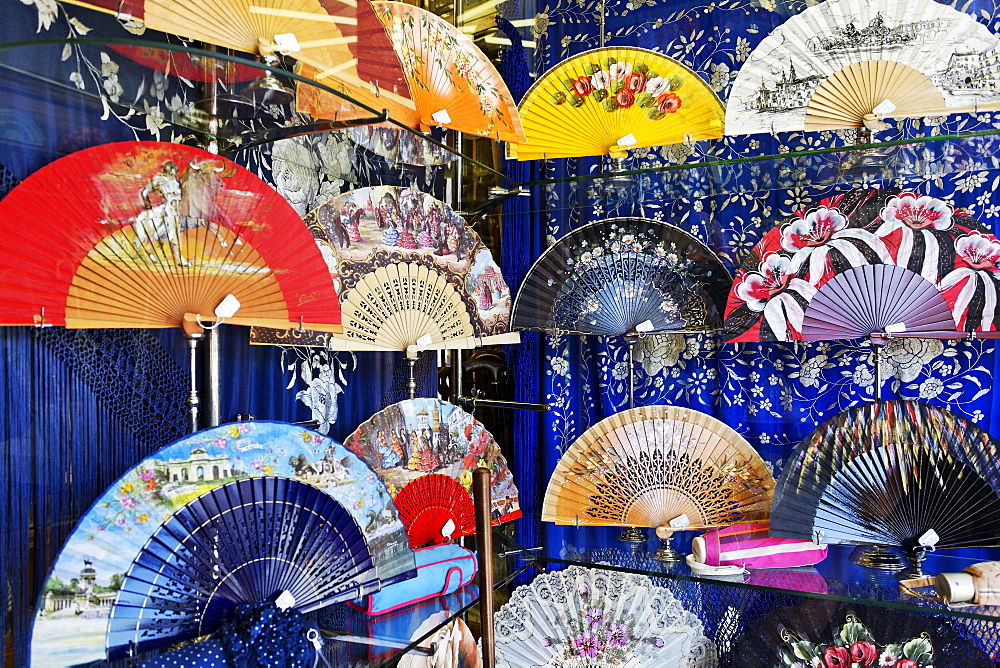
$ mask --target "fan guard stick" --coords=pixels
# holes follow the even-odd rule
[[[483,668],[495,668],[494,621],[494,589],[492,527],[491,470],[480,466],[473,473],[473,492],[475,507],[477,548],[479,561],[480,619]]]
[[[188,352],[190,383],[188,398],[189,429],[191,433],[198,431],[199,427],[199,406],[200,402],[198,390],[197,375],[198,358],[197,353],[198,344],[205,335],[202,331],[186,331],[184,335],[188,345]]]

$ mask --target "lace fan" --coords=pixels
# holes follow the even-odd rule
[[[702,529],[767,518],[774,481],[761,457],[737,432],[709,415],[685,408],[670,406],[648,406],[620,412],[591,427],[568,448],[559,461],[548,484],[543,503],[542,520],[559,523],[616,526],[672,527],[676,529]]]
[[[1000,544],[1000,445],[981,428],[943,409],[911,401],[888,401],[858,406],[827,421],[797,446],[781,472],[771,512],[771,535],[783,537],[810,539],[824,543],[850,543],[904,546],[912,551],[930,530],[937,534],[937,548]]]
[[[531,267],[517,296],[512,314],[512,328],[520,330],[535,330],[559,333],[610,335],[704,331],[719,327],[730,280],[728,272],[712,251],[695,238],[673,226],[641,218],[619,218],[599,221],[580,227],[561,238],[546,250]]]
[[[529,584],[518,586],[494,617],[496,662],[497,667],[519,668],[526,666],[655,666],[685,668],[718,666],[716,645],[705,636],[701,622],[695,614],[686,610],[668,589],[654,585],[650,578],[635,574],[570,566],[562,570],[540,574]]]
[[[286,478],[260,477],[230,482],[190,501],[164,522],[148,540],[122,580],[110,612],[107,638],[108,660],[118,660],[206,635],[225,624],[239,604],[273,601],[280,596],[290,596],[291,607],[306,613],[334,603],[354,599],[381,587],[374,575],[373,558],[359,524],[338,501],[315,487]]]
[[[786,21],[759,44],[740,69],[728,100],[725,131],[728,135],[805,130],[816,130],[864,127],[865,116],[905,118],[998,108],[999,99],[997,36],[970,15],[935,0],[915,0],[901,4],[887,0],[830,0],[810,7]]]
[[[214,427],[191,435],[149,455],[110,486],[84,515],[63,546],[41,592],[31,638],[32,663],[39,665],[64,665],[106,660],[108,617],[113,607],[121,603],[120,618],[132,626],[159,614],[186,620],[192,610],[186,605],[164,604],[148,607],[138,622],[125,607],[136,605],[135,591],[142,593],[140,579],[124,587],[130,569],[138,578],[161,548],[171,547],[178,516],[204,508],[204,504],[182,510],[190,503],[235,481],[275,476],[304,484],[300,488],[328,510],[313,515],[336,519],[344,545],[356,545],[358,529],[371,558],[370,564],[350,578],[352,587],[370,590],[412,577],[415,561],[405,532],[386,487],[359,458],[329,437],[288,424],[255,421]],[[285,549],[298,549],[291,539],[302,534],[291,531],[267,535]],[[297,600],[308,601],[309,580],[291,579],[284,588],[301,592]],[[161,586],[150,594],[194,596],[205,589],[179,591],[158,580]],[[335,571],[337,562],[349,570],[366,562],[359,556],[356,560],[332,562],[327,566]],[[313,487],[336,500],[341,508],[335,510]],[[243,569],[228,582],[236,582],[252,569]],[[307,535],[319,534],[320,526],[313,524]],[[144,551],[142,566],[132,566]],[[317,575],[326,567],[316,563]],[[274,499],[257,496],[262,502]],[[257,540],[264,537],[255,530]]]
[[[510,153],[520,160],[607,155],[622,157],[628,149],[722,137],[724,111],[722,103],[706,82],[685,65],[660,53],[633,47],[603,47],[572,56],[543,74],[527,92],[519,105],[526,138],[523,143],[509,146]]]
[[[420,546],[475,532],[474,516],[470,516],[472,471],[483,465],[491,470],[492,517],[495,525],[521,517],[517,489],[506,461],[493,437],[479,421],[458,406],[436,399],[410,399],[393,404],[375,414],[346,439],[345,445],[376,471],[394,498],[401,518],[411,518],[407,528],[413,545]],[[457,484],[443,484],[442,477],[446,477]]]
[[[305,219],[340,286],[346,327],[342,338],[327,337],[306,331],[270,332],[257,329],[251,332],[251,342],[326,346],[335,349],[358,350],[416,350],[442,348],[466,348],[491,343],[517,343],[519,335],[509,332],[511,294],[495,261],[480,237],[447,204],[416,190],[391,186],[378,186],[354,190],[331,199],[308,214]]]
[[[68,327],[177,327],[199,314],[202,320],[215,320],[214,311],[229,294],[237,297],[239,309],[225,321],[234,324],[289,327],[304,324],[321,331],[340,332],[340,314],[334,287],[322,256],[296,212],[268,185],[239,165],[203,150],[178,144],[151,142],[123,142],[98,146],[63,157],[28,177],[0,202],[0,215],[5,222],[0,231],[0,323],[7,325],[64,325]]]

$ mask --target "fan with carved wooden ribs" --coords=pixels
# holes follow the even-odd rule
[[[23,181],[0,202],[0,216],[6,222],[0,229],[0,325],[64,325],[71,328],[120,327],[151,328],[197,326],[192,320],[215,321],[214,311],[231,294],[238,302],[238,309],[225,321],[243,325],[304,326],[327,332],[340,332],[340,310],[329,271],[309,232],[291,206],[268,185],[236,163],[196,148],[177,144],[150,142],[122,142],[86,149],[51,163]]]
[[[547,486],[542,509],[543,520],[564,524],[660,527],[702,529],[767,518],[775,482],[761,457],[737,432],[711,416],[690,409],[672,406],[649,406],[620,412],[591,427],[564,452]]]
[[[477,234],[446,204],[417,190],[392,186],[378,186],[354,190],[329,200],[308,214],[305,219],[340,286],[345,327],[342,337],[329,337],[299,330],[280,332],[253,329],[251,342],[324,346],[344,350],[395,350],[413,352],[419,349],[466,348],[484,344],[518,342],[518,334],[509,332],[511,294],[491,254]]]
[[[401,66],[368,0],[171,0],[72,0],[76,4],[143,21],[148,28],[251,54],[267,57],[284,52],[309,69],[306,76],[376,110],[388,109],[392,118],[412,114],[414,107]],[[325,117],[337,120],[371,116],[371,112],[355,106],[341,98],[325,92],[329,98]],[[298,92],[305,98],[319,90],[314,87],[302,86]]]
[[[725,131],[728,135],[788,131],[871,127],[882,118],[924,117],[999,108],[997,63],[999,38],[973,16],[937,0],[913,0],[903,3],[886,0],[830,0],[810,6],[790,18],[759,43],[739,71],[728,100]]]

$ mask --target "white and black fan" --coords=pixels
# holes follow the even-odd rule
[[[894,336],[950,339],[967,337],[966,333],[957,331],[952,311],[945,299],[932,283],[915,272],[897,265],[878,264],[859,266],[836,275],[822,286],[811,299],[803,316],[802,339],[811,341],[847,339],[890,334]]]
[[[778,537],[808,539],[821,543],[867,544],[905,547],[918,568],[926,549],[1000,545],[1000,444],[975,425],[943,409],[911,401],[887,401],[860,406],[833,417],[798,445],[780,476],[771,508],[771,534]]]
[[[681,333],[706,331],[719,328],[732,279],[716,255],[700,241],[674,226],[640,218],[617,218],[594,222],[570,232],[545,251],[529,270],[515,301],[512,317],[512,329],[589,335],[633,335],[643,333]]]
[[[160,526],[143,548],[126,575],[110,614],[107,639],[109,660],[122,659],[208,634],[221,626],[239,604],[270,601],[282,596],[296,609],[305,613],[339,601],[351,600],[379,588],[369,547],[358,523],[339,502],[318,488],[286,478],[260,477],[230,482],[191,501]]]

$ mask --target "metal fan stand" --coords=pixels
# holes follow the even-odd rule
[[[674,564],[679,563],[684,560],[684,555],[672,545],[672,541],[676,533],[672,529],[662,528],[657,528],[656,535],[662,542],[659,548],[650,555],[651,558],[665,564]]]
[[[905,565],[898,554],[881,545],[860,545],[852,551],[849,558],[852,563],[863,567],[880,570],[895,571],[902,569]],[[881,402],[882,380],[880,370],[880,349],[888,344],[888,338],[880,333],[872,333],[869,338],[873,347],[872,352],[875,402]]]
[[[638,546],[645,543],[648,539],[648,537],[644,529],[637,527],[625,527],[619,534],[617,538],[620,541],[628,543],[633,547],[638,548]]]

